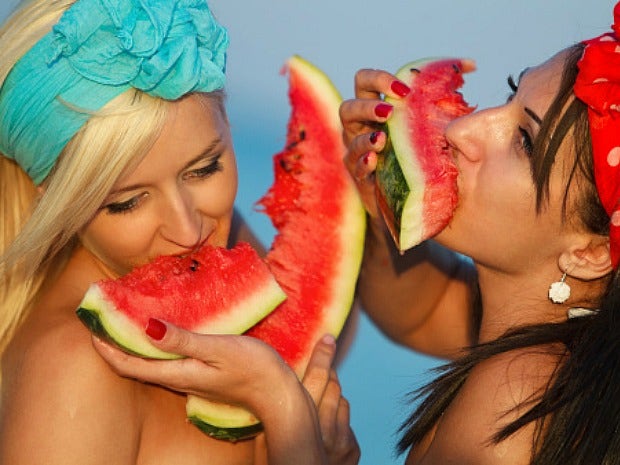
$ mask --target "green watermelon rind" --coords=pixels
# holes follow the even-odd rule
[[[400,234],[402,217],[405,206],[411,190],[410,186],[401,168],[389,136],[388,137],[387,145],[383,151],[382,156],[378,158],[376,172],[376,186],[378,190],[378,201],[381,207],[383,214],[390,216],[387,222],[390,227],[390,231],[399,245],[404,242]],[[389,134],[389,131],[386,124],[386,133]]]
[[[344,200],[346,207],[344,208],[345,216],[341,218],[342,222],[340,237],[341,243],[340,250],[346,250],[347,254],[343,254],[337,266],[339,281],[334,279],[331,294],[335,299],[325,308],[325,314],[332,318],[325,319],[323,326],[315,333],[320,336],[327,333],[337,337],[343,329],[355,300],[355,292],[357,284],[357,279],[363,258],[366,223],[366,212],[352,180],[351,185]],[[310,353],[307,358],[300,362],[296,370],[298,377],[302,377],[308,363]],[[353,238],[360,238],[355,242]]]
[[[325,307],[325,314],[332,317],[325,320],[322,326],[317,329],[316,334],[322,335],[328,333],[337,337],[343,328],[355,299],[355,289],[358,281],[351,276],[357,277],[362,263],[366,223],[366,213],[352,178],[348,178],[349,188],[343,199],[344,205],[340,233],[340,250],[347,250],[348,254],[343,254],[337,266],[339,279],[333,282],[331,294],[336,298]],[[206,433],[215,437],[231,441],[250,438],[263,430],[262,425],[252,414],[243,408],[211,402],[200,398],[188,404],[187,412],[189,420]],[[303,71],[304,75],[312,81],[312,85],[324,106],[338,108],[343,99],[330,79],[317,67],[298,55],[293,55],[288,62],[288,67]],[[336,110],[332,118],[326,120],[327,125],[340,131],[342,126]],[[307,358],[299,361],[298,366],[293,367],[300,380],[308,363],[310,353]],[[353,238],[359,238],[353,247]],[[199,415],[195,410],[201,410]]]
[[[316,90],[315,95],[322,102],[322,106],[331,107],[335,106],[339,107],[342,100],[342,96],[329,77],[319,68],[310,62],[298,55],[292,55],[288,61],[288,68],[294,68],[300,70],[304,69],[304,76],[311,77],[312,85]],[[330,117],[325,120],[328,126],[341,131],[341,121],[338,112],[334,112]]]
[[[230,441],[233,442],[251,438],[263,431],[263,426],[254,416],[245,409],[238,407],[225,404],[216,403],[193,395],[188,395],[186,406],[187,417],[191,423],[208,435],[217,439]]]
[[[343,216],[340,220],[341,226],[339,232],[340,239],[339,250],[344,250],[348,253],[342,255],[337,267],[336,275],[341,279],[332,281],[331,295],[335,298],[325,309],[325,315],[332,317],[325,320],[323,326],[318,329],[316,333],[320,335],[328,333],[337,337],[343,328],[355,299],[355,292],[357,280],[363,257],[366,222],[366,212],[353,179],[347,178],[349,187],[344,198],[341,198],[344,206],[342,210]],[[289,58],[289,67],[294,67],[298,70],[302,70],[307,80],[312,82],[312,87],[315,95],[319,97],[325,107],[338,109],[343,99],[335,85],[323,71],[297,54]],[[338,110],[330,113],[331,118],[326,120],[327,125],[340,133],[343,129]],[[309,353],[307,358],[301,361],[295,371],[300,379],[305,370],[309,357]]]
[[[417,162],[417,157],[409,139],[407,103],[403,100],[388,97],[384,99],[394,107],[393,112],[386,124],[386,130],[390,141],[385,151],[385,159],[378,165],[376,173],[379,189],[384,201],[390,209],[391,223],[390,230],[398,246],[401,251],[407,250],[421,242],[423,227],[423,203],[425,180],[423,171]],[[404,82],[411,82],[411,69],[423,69],[427,64],[444,58],[432,57],[413,61],[403,66],[396,72],[395,76]]]
[[[76,312],[78,316],[87,327],[95,334],[103,339],[111,342],[128,353],[146,358],[167,360],[181,358],[179,355],[163,351],[152,344],[145,332],[145,328],[138,325],[121,312],[117,310],[114,304],[107,299],[98,284],[93,284],[89,288]],[[274,279],[268,279],[250,295],[217,320],[211,319],[202,326],[191,328],[186,328],[198,333],[207,334],[241,334],[266,316],[282,302],[286,299],[286,295]]]

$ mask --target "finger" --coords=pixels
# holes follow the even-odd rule
[[[154,374],[157,367],[153,360],[146,359],[128,354],[112,344],[93,335],[92,340],[93,346],[98,353],[110,366],[118,374],[125,377],[137,378],[146,381],[151,381],[148,379],[144,379]]]
[[[147,359],[128,354],[115,346],[94,336],[92,338],[93,346],[102,358],[108,363],[112,370],[121,376],[128,378],[137,379],[144,382],[166,386],[173,390],[193,394],[201,394],[194,390],[195,382],[195,375],[209,368],[208,364],[198,360],[188,358],[175,360],[163,360]]]
[[[381,128],[383,123],[385,123],[392,113],[393,109],[392,105],[379,100],[366,100],[358,99],[345,101],[340,105],[339,112],[341,121],[343,125],[343,137],[344,143],[348,146],[353,139],[362,134],[371,133]]]
[[[328,447],[332,447],[338,438],[338,426],[337,422],[339,406],[341,398],[341,388],[335,370],[330,370],[330,377],[321,401],[319,408],[319,422],[324,443]]]
[[[254,465],[268,465],[268,457],[266,440],[264,432],[257,435],[254,440]]]
[[[218,334],[200,334],[180,328],[168,322],[151,318],[145,330],[152,344],[163,351],[185,357],[197,359],[215,365],[228,355],[233,354],[239,347],[241,336]]]
[[[382,70],[368,69],[362,69],[356,73],[354,82],[355,90],[355,94],[357,98],[372,99],[377,98],[382,94],[397,98],[406,96],[409,92],[409,88],[406,84],[399,80],[392,74]]]
[[[345,397],[341,397],[339,402],[338,409],[336,417],[336,421],[337,427],[339,431],[348,431],[352,434],[350,426],[350,404]]]
[[[361,171],[374,171],[376,167],[376,162],[368,166],[369,159],[367,157],[369,152],[377,153],[382,151],[385,147],[387,140],[387,135],[382,131],[373,131],[373,132],[355,137],[349,145],[349,149],[346,154],[345,159],[345,163],[352,174],[356,174],[356,167],[361,169]]]
[[[150,338],[152,344],[166,352],[177,354],[181,356],[199,358],[198,356],[203,350],[204,343],[196,344],[197,334],[181,329],[170,323],[157,319],[151,318],[148,323],[145,332]]]
[[[356,164],[353,169],[353,176],[355,181],[362,187],[362,185],[367,184],[369,188],[374,188],[374,173],[376,166],[378,155],[374,152],[367,152]]]
[[[320,403],[330,378],[331,366],[335,356],[336,350],[336,346],[335,339],[330,335],[326,335],[316,344],[303,377],[302,382],[315,404],[319,406]]]
[[[350,99],[342,102],[339,108],[339,115],[342,122],[346,129],[358,129],[361,127],[369,127],[373,124],[382,123],[386,121],[390,114],[389,110],[392,106],[380,99]],[[351,128],[346,127],[354,125]]]
[[[333,424],[333,432],[327,433],[332,435],[328,438],[324,438],[324,443],[326,446],[326,451],[328,455],[329,463],[338,464],[358,464],[361,452],[353,430],[350,425],[350,406],[348,400],[340,395],[335,420]],[[327,440],[329,445],[325,444]]]

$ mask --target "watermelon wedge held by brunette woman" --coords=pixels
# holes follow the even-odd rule
[[[288,298],[265,318],[245,333],[269,343],[295,371],[301,379],[315,344],[326,332],[338,337],[352,306],[357,278],[361,263],[365,233],[365,213],[354,184],[342,161],[346,150],[342,141],[342,128],[339,116],[340,95],[326,75],[312,64],[298,56],[292,56],[285,65],[289,80],[289,99],[292,106],[285,149],[274,156],[274,184],[259,202],[278,232],[265,259]],[[255,433],[250,424],[244,423],[242,410],[229,407],[228,414],[236,419],[235,425],[225,417],[223,408],[197,397],[191,397],[186,407],[190,421],[209,434],[229,440],[241,439]]]
[[[473,111],[457,90],[464,84],[463,73],[475,70],[475,64],[472,60],[453,58],[426,58],[406,64],[397,71],[396,76],[410,87],[411,91],[404,99],[385,98],[395,108],[387,122],[388,144],[378,161],[376,176],[378,205],[399,251],[404,251],[437,234],[449,223],[457,203],[457,170],[444,137],[444,131],[450,121]]]

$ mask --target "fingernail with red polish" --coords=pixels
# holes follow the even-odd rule
[[[392,110],[392,105],[385,103],[381,103],[376,106],[374,110],[377,117],[384,118],[388,116]]]
[[[410,88],[406,85],[403,83],[399,81],[393,81],[391,85],[391,90],[399,96],[401,97],[405,97],[410,92]]]
[[[380,134],[380,132],[379,131],[375,131],[370,134],[369,139],[371,143],[371,144],[375,144],[377,141]]]
[[[363,156],[362,160],[365,165],[368,165],[370,156],[370,153],[368,152]]]
[[[155,340],[162,340],[166,333],[167,329],[165,324],[159,320],[152,318],[150,318],[146,327],[145,331],[148,336]]]

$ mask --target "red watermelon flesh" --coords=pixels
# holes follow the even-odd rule
[[[284,303],[254,283],[241,280],[248,263],[239,259],[240,269],[232,263],[204,262],[193,256],[169,267],[162,257],[166,269],[155,275],[155,284],[148,286],[155,298],[127,296],[121,287],[138,287],[127,278],[107,291],[128,306],[126,319],[134,320],[122,326],[133,328],[120,344],[132,352],[150,356],[175,356],[148,352],[143,347],[145,321],[152,316],[186,327],[174,317],[180,314],[194,322],[194,329],[198,323],[182,309],[145,312],[143,301],[155,302],[168,301],[167,307],[175,307],[174,289],[178,291],[180,299],[195,300],[186,290],[191,289],[192,274],[177,273],[178,269],[186,271],[199,262],[198,270],[211,269],[216,277],[227,277],[214,290],[213,295],[223,294],[219,305],[229,306],[237,297],[255,291],[257,298],[266,300],[256,308],[256,318],[238,314],[239,324],[255,323],[269,313],[263,306],[279,306],[245,333],[271,344],[301,378],[316,342],[326,333],[338,336],[351,308],[362,257],[365,232],[365,213],[356,189],[342,161],[345,152],[338,110],[342,99],[331,82],[319,69],[295,55],[287,63],[290,102],[292,107],[285,149],[274,157],[274,185],[259,203],[272,220],[278,232],[266,258],[269,277],[274,278],[287,295]],[[242,408],[215,403],[189,394],[186,407],[188,420],[210,436],[233,441],[253,436],[262,429],[257,419]],[[78,313],[93,331],[101,333],[101,316],[84,303]],[[228,321],[224,332],[240,333],[250,326],[230,328]],[[143,270],[143,274],[151,274],[151,270],[163,264],[156,262]],[[171,276],[177,276],[177,288],[164,282]],[[100,297],[96,294],[96,306],[100,306]]]
[[[289,120],[285,150],[274,156],[274,184],[259,202],[277,230],[277,234],[266,259],[272,272],[288,297],[276,310],[249,330],[246,334],[262,339],[276,349],[287,363],[301,376],[304,371],[313,347],[323,334],[330,333],[335,336],[340,333],[352,304],[362,254],[365,229],[365,213],[356,189],[342,160],[346,151],[342,138],[342,128],[338,111],[342,99],[330,80],[318,69],[297,55],[289,59],[286,68],[289,79],[289,98],[292,110]]]
[[[130,353],[152,358],[175,358],[176,355],[163,352],[151,345],[143,331],[150,318],[157,318],[200,333],[220,333],[241,334],[275,308],[286,297],[264,261],[248,243],[239,243],[233,250],[206,245],[193,253],[185,256],[162,256],[122,277],[114,280],[102,280],[90,286],[77,311],[78,316],[92,331],[113,342]]]
[[[342,160],[345,153],[339,116],[340,95],[323,72],[299,56],[289,58],[285,69],[289,78],[289,97],[292,108],[284,150],[274,156],[274,184],[258,203],[271,219],[277,233],[266,258],[272,272],[287,295],[287,299],[265,318],[248,330],[245,334],[261,339],[273,347],[301,378],[316,343],[326,332],[338,337],[351,308],[362,257],[365,232],[365,212],[356,189]],[[226,406],[190,396],[187,413],[191,421],[208,434],[224,439],[235,440],[256,434],[250,427],[258,421],[242,409]]]
[[[458,200],[456,179],[458,173],[444,137],[445,128],[454,119],[474,111],[457,90],[464,84],[463,73],[475,70],[475,63],[471,60],[452,58],[428,58],[406,64],[395,75],[410,86],[411,92],[403,99],[386,98],[395,108],[387,123],[388,143],[378,162],[376,176],[378,204],[397,246],[404,251],[435,235],[445,228],[451,219]]]

